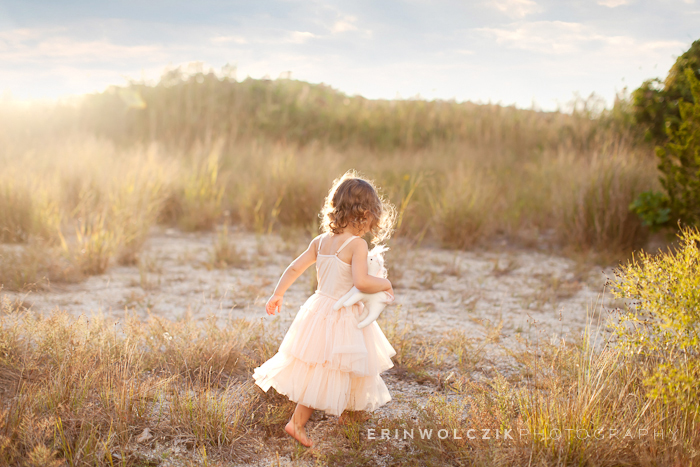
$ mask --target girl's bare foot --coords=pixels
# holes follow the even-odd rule
[[[313,443],[307,436],[304,427],[300,426],[295,426],[292,420],[291,420],[286,424],[285,429],[286,433],[288,434],[298,441],[303,445],[307,447],[312,447]]]

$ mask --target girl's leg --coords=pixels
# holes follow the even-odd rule
[[[285,427],[285,431],[306,447],[311,447],[314,443],[307,437],[304,426],[314,411],[314,408],[306,407],[298,403],[292,416],[292,417]]]

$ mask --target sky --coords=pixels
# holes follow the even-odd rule
[[[111,85],[125,85],[130,79],[156,83],[165,70],[180,66],[220,72],[225,65],[235,66],[237,79],[285,76],[314,83],[324,83],[347,94],[386,99],[401,98],[448,99],[552,110],[563,107],[577,95],[585,97],[593,93],[609,105],[625,87],[632,91],[648,78],[664,78],[675,59],[700,38],[700,0],[566,0],[382,1],[200,0],[196,1],[127,0],[0,0],[0,101],[51,100],[89,92],[101,92]]]

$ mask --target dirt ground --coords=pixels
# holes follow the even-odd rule
[[[437,338],[455,330],[462,331],[476,342],[481,342],[479,360],[472,375],[474,379],[486,378],[498,371],[507,374],[510,366],[505,350],[538,339],[571,339],[585,331],[588,321],[595,328],[604,317],[602,300],[609,306],[610,294],[602,295],[606,278],[612,271],[535,250],[515,250],[506,246],[487,250],[459,251],[397,245],[385,255],[397,300],[383,314],[398,320],[403,325],[410,325],[416,335]],[[315,273],[311,267],[287,292],[281,315],[267,316],[264,306],[285,266],[305,248],[307,239],[296,237],[285,239],[277,235],[258,236],[233,230],[229,236],[240,253],[236,267],[214,268],[213,247],[218,238],[216,233],[185,233],[170,229],[157,229],[146,243],[139,266],[113,266],[104,274],[77,284],[52,284],[49,290],[21,294],[5,292],[13,299],[19,297],[36,311],[49,311],[58,308],[77,314],[103,313],[117,317],[129,308],[145,317],[149,312],[175,320],[189,313],[196,319],[205,319],[209,316],[264,320],[265,324],[284,332],[294,318],[297,310],[315,289]],[[433,386],[401,375],[393,369],[382,374],[394,400],[372,413],[375,421],[388,414],[414,416],[412,402],[422,400],[435,391]],[[316,411],[307,428],[312,439],[324,440],[333,418]],[[277,461],[274,452],[266,452],[261,440],[261,466]]]

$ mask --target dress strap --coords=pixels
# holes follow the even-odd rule
[[[335,255],[337,256],[342,249],[353,240],[356,238],[361,238],[358,236],[352,236],[345,241],[336,252]]]
[[[325,233],[321,235],[320,234],[319,239],[317,251],[317,255],[320,254],[321,245],[322,241],[325,236]]]

